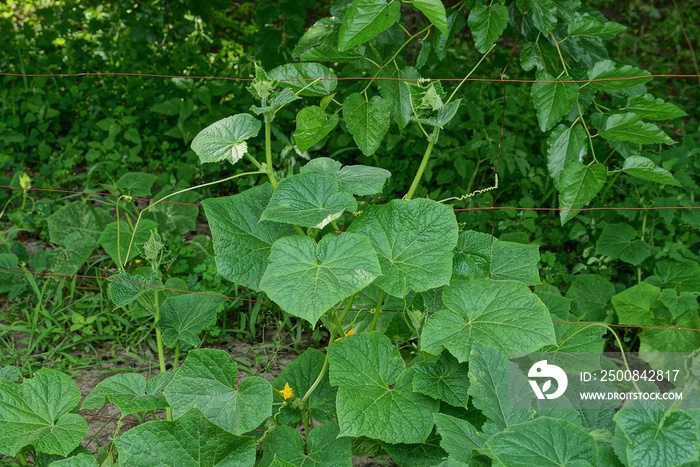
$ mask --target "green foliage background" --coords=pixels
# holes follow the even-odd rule
[[[59,2],[35,0],[0,5],[0,71],[20,74],[121,73],[178,75],[172,78],[120,76],[0,77],[0,183],[17,189],[1,190],[0,293],[8,295],[0,322],[1,366],[18,365],[28,377],[40,367],[77,368],[91,361],[74,354],[97,354],[102,341],[163,353],[161,338],[151,336],[153,312],[159,310],[164,343],[177,351],[234,337],[255,341],[261,326],[277,328],[276,347],[285,336],[296,347],[308,334],[316,345],[336,336],[330,327],[311,329],[329,307],[368,284],[339,284],[340,295],[314,307],[299,306],[304,291],[292,296],[279,292],[286,275],[294,280],[295,252],[305,251],[320,264],[326,261],[311,240],[295,238],[289,224],[266,240],[277,273],[252,270],[251,283],[221,269],[206,221],[216,236],[221,217],[241,207],[205,201],[206,219],[196,206],[147,203],[188,187],[231,176],[229,183],[204,187],[169,199],[183,204],[240,193],[260,209],[245,217],[313,227],[327,216],[300,221],[287,209],[262,211],[272,192],[250,177],[232,178],[235,174],[259,169],[245,156],[237,163],[199,164],[197,136],[204,127],[260,104],[248,91],[249,79],[298,59],[313,49],[299,40],[310,26],[350,2],[311,1],[232,2]],[[445,253],[457,242],[454,272],[470,281],[469,287],[451,283],[442,297],[419,293],[386,304],[379,326],[386,334],[368,333],[332,346],[330,375],[309,401],[316,420],[333,421],[333,404],[348,403],[344,413],[360,410],[349,395],[390,387],[400,400],[395,418],[325,424],[304,441],[283,425],[271,432],[262,465],[283,465],[268,452],[284,452],[287,460],[324,459],[332,452],[387,453],[403,466],[417,448],[429,458],[483,463],[484,457],[460,454],[453,446],[473,441],[475,453],[488,449],[492,458],[509,465],[522,435],[510,427],[529,419],[508,413],[502,421],[489,412],[486,394],[503,389],[483,387],[478,377],[506,363],[483,345],[513,351],[508,343],[489,340],[488,324],[470,349],[460,345],[465,339],[449,326],[450,320],[479,319],[479,309],[466,316],[459,303],[479,302],[470,294],[492,290],[489,279],[522,281],[497,292],[536,294],[555,318],[623,325],[620,342],[605,334],[605,349],[691,351],[700,347],[697,333],[635,329],[638,325],[698,328],[700,214],[699,210],[591,211],[560,217],[557,212],[470,210],[495,206],[526,208],[562,206],[567,186],[558,180],[547,157],[565,130],[555,124],[576,122],[569,109],[579,94],[588,111],[621,108],[638,90],[615,89],[615,82],[590,86],[610,94],[592,103],[583,88],[561,82],[556,90],[537,84],[468,82],[460,88],[461,111],[438,139],[414,198],[455,199],[460,235],[444,234]],[[342,194],[343,211],[358,212],[406,195],[425,150],[432,147],[418,126],[393,114],[387,135],[357,134],[387,122],[371,121],[358,125],[366,104],[360,96],[368,81],[343,80],[305,90],[304,99],[281,108],[270,123],[277,178],[283,179],[271,202],[286,206],[285,182],[304,179],[316,189],[330,178],[307,161],[327,156],[343,164],[388,168],[392,175],[382,190]],[[685,111],[669,114],[656,130],[618,116],[590,122],[601,131],[590,146],[609,172],[590,195],[576,207],[697,207],[700,86],[697,79],[650,80],[645,90]],[[174,381],[119,381],[134,391],[125,399],[140,411],[174,407],[178,425],[146,424],[118,441],[118,450],[138,458],[140,435],[181,439],[184,422],[204,425],[210,437],[231,448],[230,462],[249,462],[250,441],[239,437],[262,423],[270,404],[254,395],[270,389],[265,381],[247,377],[250,393],[220,374],[195,385],[222,385],[257,410],[241,415],[237,406],[226,406],[225,415],[242,420],[234,429],[199,406],[213,395],[178,393],[184,378],[197,379],[206,361],[237,371],[224,353],[192,351]],[[606,45],[614,62],[664,74],[696,74],[700,13],[686,4],[598,1],[585,4],[629,28]],[[478,14],[442,48],[438,32],[407,44],[380,76],[462,78],[500,34],[479,33]],[[558,57],[531,58],[521,44],[538,41],[539,33],[523,37],[514,57],[514,26],[510,24],[475,76],[533,79],[552,79]],[[623,449],[631,430],[664,420],[664,409],[654,406],[639,419],[624,410],[608,421],[617,438],[598,443],[610,452],[627,452],[633,465],[644,465],[638,450]],[[566,339],[570,328],[546,326],[547,310],[534,305],[519,319],[543,325],[527,334],[510,336],[525,352]],[[378,219],[406,209],[396,200],[353,223],[340,243],[371,252],[366,236],[384,227]],[[594,443],[588,434],[567,421],[536,418],[527,429],[549,431],[555,446]],[[438,406],[429,389],[433,371],[455,372],[469,361],[469,381],[453,381],[440,399],[463,406],[462,411],[443,410],[429,421]],[[404,31],[392,26],[367,46],[367,57],[387,59],[404,40]],[[375,62],[338,58],[333,70],[338,77],[374,76]],[[669,423],[672,434],[691,443],[698,438],[691,415],[679,411]],[[342,262],[357,261],[371,282],[380,272],[373,255],[357,257],[350,251],[336,253]],[[327,119],[323,136],[301,145],[304,105],[308,120]],[[260,161],[268,147],[253,123],[240,138]],[[402,6],[406,33],[417,34],[433,17]],[[69,386],[59,373],[46,369],[19,385]],[[385,293],[374,286],[358,294],[354,308],[381,306]],[[308,390],[313,380],[292,367],[271,386],[281,392],[287,379]],[[377,81],[371,91],[385,101],[402,89],[396,81]],[[110,401],[127,414],[128,406],[107,384],[91,403]],[[122,289],[100,280],[133,259]],[[366,380],[349,376],[350,368],[376,367],[386,357],[391,363]],[[386,275],[374,284],[398,297],[407,285]],[[81,421],[70,418],[77,401],[58,415],[69,431],[79,434]],[[419,334],[426,361],[406,368]],[[226,294],[228,299],[195,300],[176,291]],[[488,5],[496,26],[507,23],[507,7]],[[291,424],[305,417],[298,407],[276,415]],[[396,426],[420,419],[414,430],[378,431],[376,425]],[[46,452],[68,456],[71,443],[46,444]],[[364,449],[335,439],[338,434],[368,441]],[[56,278],[11,273],[21,269],[66,275]],[[622,137],[611,122],[630,125],[636,135]],[[30,191],[28,187],[93,193],[80,195]],[[491,256],[478,256],[491,236],[496,238]],[[303,353],[313,369],[321,370],[319,355]],[[582,462],[596,462],[583,452],[562,453]],[[419,292],[434,287],[427,278],[410,286]],[[192,330],[182,326],[180,309],[188,309]],[[468,385],[473,407],[454,388]],[[249,301],[268,296],[282,308]],[[333,90],[343,104],[319,98]],[[363,39],[339,52],[352,56]],[[348,212],[336,221],[345,228],[353,218]],[[471,10],[486,12],[480,2],[465,2]],[[376,323],[360,319],[360,328],[374,330]],[[457,84],[442,83],[448,96]],[[117,201],[103,192],[128,195]],[[396,258],[379,255],[379,265]],[[470,432],[474,425],[490,436]],[[359,348],[367,359],[354,360]],[[163,285],[175,291],[152,292]],[[560,172],[584,170],[562,166]]]

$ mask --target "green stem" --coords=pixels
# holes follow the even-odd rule
[[[267,115],[264,120],[265,130],[265,149],[266,153],[267,175],[273,190],[277,188],[277,182],[275,177],[272,163],[271,140],[271,130],[270,121]]]
[[[384,290],[380,290],[379,297],[377,301],[375,312],[373,319],[371,323],[369,331],[371,332],[375,330],[377,325],[379,316],[381,313],[382,302],[383,302],[385,294]]]
[[[419,184],[426,167],[429,159],[439,135],[439,128],[436,127],[431,134],[428,139],[428,146],[424,154],[420,165],[418,170],[408,191],[404,197],[405,200],[411,200]]]
[[[323,365],[318,376],[314,382],[303,397],[301,401],[302,401],[302,405],[305,404],[308,399],[313,392],[318,386],[325,375],[328,368],[329,361],[327,353]],[[334,335],[331,334],[331,343],[333,340]]]
[[[309,423],[307,419],[307,415],[305,412],[307,411],[302,410],[301,413],[302,419],[304,426],[305,431],[305,435],[308,436],[309,432]]]
[[[165,374],[166,370],[166,365],[164,352],[164,348],[161,330],[158,326],[159,322],[159,304],[158,291],[154,295],[154,299],[155,303],[153,305],[154,318],[154,322],[156,333],[156,339],[160,372]],[[170,408],[166,408],[166,421],[172,421],[172,412]]]
[[[350,310],[354,301],[356,294],[353,294],[348,301],[339,319],[340,323],[342,324]]]
[[[20,461],[21,465],[28,465],[26,458],[23,453],[19,452],[17,453],[17,457]]]
[[[174,350],[173,365],[173,370],[177,369],[179,365],[180,343],[179,339],[178,339]]]

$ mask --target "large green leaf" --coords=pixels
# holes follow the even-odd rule
[[[56,370],[44,368],[36,372],[33,378],[18,384],[0,378],[0,453],[14,457],[22,448],[32,445],[38,452],[66,456],[76,448],[88,431],[88,424],[80,414],[73,413],[81,399],[80,390],[75,382],[68,376]]]
[[[90,257],[93,251],[98,245],[94,238],[90,235],[86,233],[77,231],[68,235],[63,241],[64,246],[60,248],[55,248],[48,251],[47,258],[50,268],[53,272],[61,274],[75,274],[85,263]]]
[[[572,127],[558,125],[552,132],[547,142],[547,167],[552,178],[556,181],[567,162],[572,161],[580,161],[585,153],[587,146],[587,139],[584,129],[579,125]]]
[[[217,268],[220,275],[233,282],[254,290],[259,290],[260,281],[267,267],[272,244],[278,239],[296,233],[291,225],[261,220],[262,214],[272,195],[272,188],[267,183],[233,196],[208,199],[203,201],[204,209],[211,228]]]
[[[656,263],[653,276],[648,277],[645,281],[662,288],[670,288],[682,292],[700,293],[700,265],[695,261],[676,261],[664,260]]]
[[[313,348],[309,348],[287,365],[283,372],[274,379],[272,386],[279,391],[283,390],[287,383],[291,387],[294,394],[295,400],[301,400],[314,383],[322,371],[326,356],[318,350]],[[326,372],[305,403],[303,408],[311,412],[314,420],[325,422],[333,421],[335,415],[335,407],[336,389],[331,387],[328,376]],[[298,423],[301,419],[301,411],[297,404],[291,403],[282,407],[279,415],[285,424]],[[274,403],[282,403],[283,399],[279,394],[274,393]]]
[[[629,98],[625,110],[632,112],[646,119],[653,120],[670,120],[688,115],[676,106],[665,102],[659,98],[655,98],[650,94],[634,96]]]
[[[190,351],[182,366],[178,370],[172,380],[165,389],[164,394],[171,408],[174,417],[178,418],[186,414],[191,408],[196,407],[212,422],[230,433],[240,435],[255,428],[271,415],[272,399],[272,389],[270,383],[260,377],[254,376],[246,378],[238,385],[237,380],[237,365],[225,351],[210,349],[199,349]]]
[[[625,31],[626,27],[618,23],[612,22],[604,22],[599,19],[589,15],[583,15],[573,18],[568,25],[568,36],[571,37],[581,36],[592,37],[603,37],[612,36]]]
[[[116,187],[120,194],[135,197],[139,197],[150,196],[152,186],[158,177],[154,174],[138,172],[131,172],[122,175],[116,183]]]
[[[596,254],[600,254],[621,260],[632,265],[638,265],[651,254],[651,248],[647,243],[637,238],[637,231],[627,224],[607,224],[602,231],[596,245]]]
[[[451,278],[453,250],[457,243],[458,228],[455,216],[451,207],[426,199],[392,200],[389,204],[371,207],[352,223],[349,231],[368,236],[378,255],[383,275],[376,280],[376,284],[388,293],[397,297],[403,297],[411,291],[420,292],[447,284]]]
[[[466,231],[459,234],[458,242],[455,252],[453,267],[455,274],[470,278],[484,278],[489,277],[495,280],[517,280],[532,286],[540,282],[538,264],[540,258],[538,246],[497,240],[492,240],[490,235],[472,231]]]
[[[265,220],[293,224],[321,229],[342,215],[344,211],[357,211],[357,203],[351,194],[340,190],[339,185],[333,176],[323,173],[315,172],[299,173],[281,181],[272,195],[268,205],[260,219]]]
[[[309,237],[296,236],[280,239],[273,245],[270,257],[270,264],[263,277],[260,286],[266,293],[288,313],[305,319],[313,324],[329,309],[344,299],[368,286],[381,272],[377,256],[368,239],[360,235],[346,232],[336,236],[332,234],[323,237],[318,244]]]
[[[449,9],[446,11],[447,17],[447,34],[437,30],[433,38],[432,47],[433,51],[440,61],[444,60],[446,58],[448,49],[453,43],[455,35],[463,29],[466,23],[463,11],[459,10]]]
[[[340,431],[339,436],[363,436],[391,443],[422,443],[433,429],[432,414],[438,410],[438,401],[412,391],[413,370],[405,368],[404,362],[398,350],[385,335],[375,332],[349,336],[331,345],[328,349],[331,384],[339,387],[336,402]]]
[[[280,86],[287,87],[298,93],[302,96],[324,96],[333,93],[337,85],[336,75],[329,68],[317,63],[287,63],[271,70],[269,73],[269,78],[279,81]]]
[[[612,302],[621,324],[640,325],[645,325],[653,321],[654,315],[651,309],[659,299],[660,293],[660,289],[648,283],[643,282],[624,290],[613,297]]]
[[[561,8],[554,4],[554,0],[516,0],[517,7],[522,11],[524,10],[532,19],[535,26],[542,34],[546,36],[550,34],[557,23],[557,11]]]
[[[615,415],[614,419],[618,428],[624,435],[627,441],[626,448],[626,454],[630,465],[642,467],[687,465],[685,463],[695,463],[698,459],[700,442],[698,438],[698,424],[688,413],[681,411],[666,411],[658,403],[647,401],[638,401],[633,404],[627,404]]]
[[[126,465],[145,467],[163,467],[170,466],[193,467],[205,466],[210,467],[250,467],[254,466],[256,444],[254,438],[236,436],[210,422],[197,408],[193,408],[175,421],[159,421],[143,424],[133,428],[114,440],[119,456],[120,465]]]
[[[294,428],[285,425],[279,426],[270,432],[264,439],[264,455],[257,467],[274,466],[273,459],[281,459],[288,462],[297,467],[352,467],[352,460],[351,439],[347,437],[339,437],[339,426],[333,422],[315,428],[309,432],[305,443],[299,431]]]
[[[394,122],[401,128],[405,128],[413,114],[408,86],[404,80],[416,80],[420,78],[419,72],[413,67],[408,66],[394,72],[390,77],[395,79],[382,80],[378,84],[382,97],[390,103],[391,117]]]
[[[337,125],[339,118],[337,114],[333,114],[329,117],[321,107],[315,106],[310,106],[304,108],[298,112],[296,119],[297,126],[293,136],[296,144],[300,151],[305,152],[325,137]]]
[[[160,306],[160,317],[159,326],[162,330],[163,343],[173,349],[178,341],[196,347],[201,344],[200,335],[202,331],[212,325],[216,321],[217,312],[226,299],[216,296],[197,294],[186,294],[177,296],[168,297]]]
[[[643,84],[651,80],[651,77],[647,77],[649,72],[627,65],[618,66],[610,60],[604,60],[595,64],[588,72],[588,76],[590,80],[601,80],[599,81],[591,81],[590,86],[596,89],[607,91],[617,91]],[[643,77],[639,79],[632,79],[637,77]]]
[[[128,223],[124,221],[112,222],[106,226],[99,238],[99,243],[111,258],[115,264],[124,264],[139,255],[139,249],[141,245],[147,242],[150,237],[152,231],[157,231],[157,225],[154,221],[142,219],[136,228],[136,232],[131,249],[127,257],[130,242],[133,231]]]
[[[249,114],[244,113],[231,116],[218,121],[207,127],[198,134],[191,143],[192,150],[198,155],[202,163],[215,162],[227,160],[233,164],[239,161],[247,151],[247,140],[257,135],[261,127],[261,122]]]
[[[641,144],[653,144],[657,143],[674,144],[673,140],[656,125],[651,123],[643,122],[641,117],[632,113],[623,113],[609,116],[605,121],[599,132],[602,137],[611,141],[624,141]]]
[[[481,430],[487,437],[503,430],[508,427],[520,424],[532,419],[535,413],[530,408],[535,397],[526,377],[515,364],[507,360],[503,355],[493,348],[481,346],[475,346],[471,351],[469,375],[470,383],[469,392],[474,406],[481,411],[488,420],[484,423]]]
[[[467,372],[469,367],[464,363],[460,363],[448,353],[444,352],[437,362],[418,362],[412,367],[415,371],[413,382],[413,390],[420,393],[427,395],[433,398],[442,400],[454,406],[461,407],[466,407],[467,403],[469,382]]]
[[[108,288],[108,294],[110,299],[116,307],[123,307],[140,298],[146,292],[162,289],[162,285],[161,281],[152,276],[148,277],[140,275],[134,275],[127,273],[119,273],[109,277],[110,282]]]
[[[485,441],[485,437],[468,421],[441,413],[435,413],[434,419],[437,430],[441,437],[440,446],[449,454],[450,458],[463,462],[467,465],[471,465],[473,451],[482,447]]]
[[[555,181],[555,185],[559,193],[560,215],[561,224],[563,225],[577,215],[580,209],[588,204],[603,187],[607,174],[607,170],[602,164],[596,163],[589,165],[585,165],[576,160],[567,162],[561,172],[558,180]]]
[[[468,20],[468,25],[472,32],[477,50],[482,53],[487,52],[504,31],[508,23],[508,10],[506,6],[498,4],[493,4],[489,6],[483,5],[477,6],[471,10]]]
[[[338,23],[334,22],[332,17],[326,17],[319,20],[308,28],[301,38],[296,43],[292,52],[292,56],[297,59],[305,52],[324,43],[326,40],[336,32],[339,26]]]
[[[360,165],[345,166],[341,168],[341,164],[329,158],[315,158],[300,169],[301,173],[320,172],[328,174],[334,177],[338,184],[340,191],[350,193],[356,195],[369,195],[381,193],[387,179],[391,176],[390,172],[382,168]]]
[[[108,401],[115,405],[120,411],[122,417],[134,413],[166,408],[168,404],[162,393],[157,390],[158,382],[157,377],[148,381],[141,374],[130,373],[114,375],[102,381],[87,395],[82,404],[81,409],[99,409]]]
[[[526,71],[530,71],[534,68],[547,71],[551,73],[555,73],[559,65],[559,59],[555,47],[545,40],[538,40],[534,42],[529,42],[523,46],[520,56],[521,67]]]
[[[384,0],[354,0],[346,12],[340,29],[338,45],[341,52],[368,41],[397,22],[400,16],[400,1],[393,0],[388,3]]]
[[[492,250],[492,246],[496,241],[491,235],[484,233],[472,231],[464,231],[459,234],[457,245],[454,252],[453,270],[455,274],[469,278],[488,278],[491,268]]]
[[[104,219],[97,219],[95,213],[107,215],[102,209],[92,209],[85,204],[75,202],[62,207],[47,218],[47,224],[49,232],[49,238],[51,242],[56,244],[65,245],[65,240],[73,233],[78,232],[89,235],[96,240],[102,231],[99,221]]]
[[[568,113],[574,103],[578,99],[579,93],[578,86],[574,83],[568,83],[566,79],[556,79],[544,70],[537,73],[537,80],[548,81],[553,82],[537,82],[533,84],[531,94],[536,111],[540,128],[543,132],[551,129]]]
[[[389,128],[390,123],[391,105],[390,101],[379,96],[373,96],[369,101],[361,94],[355,93],[348,96],[343,103],[343,115],[349,131],[352,135],[359,149],[367,156],[371,156],[376,152]]]
[[[412,3],[413,7],[421,11],[435,27],[436,29],[444,34],[448,34],[446,10],[441,0],[413,0]]]
[[[550,314],[545,305],[522,282],[508,281],[496,281],[488,279],[454,279],[449,286],[444,288],[443,301],[447,309],[438,311],[428,318],[421,335],[421,349],[426,352],[437,355],[445,348],[461,362],[467,361],[473,345],[485,345],[496,348],[505,353],[534,351],[544,345],[556,343],[555,334]]]
[[[486,443],[496,460],[504,466],[513,467],[547,467],[572,466],[580,467],[596,465],[597,455],[597,444],[594,438],[581,428],[567,421],[559,419],[546,417],[541,417],[524,424],[514,427],[510,427],[490,438]]]
[[[651,160],[645,157],[639,156],[631,156],[624,161],[622,169],[625,173],[637,178],[657,183],[675,186],[681,186],[681,184],[666,170],[658,166]]]
[[[579,319],[585,321],[605,321],[606,313],[606,309],[611,299],[616,293],[614,285],[602,276],[587,274],[580,274],[575,277],[573,282],[566,293],[566,297],[572,300],[572,313]]]

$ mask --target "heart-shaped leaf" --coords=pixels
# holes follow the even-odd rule
[[[304,107],[296,116],[297,126],[294,135],[294,140],[299,150],[305,152],[325,137],[337,125],[339,118],[337,114],[332,114],[331,116],[327,116],[324,110],[317,106]]]
[[[33,446],[37,452],[66,456],[74,450],[88,431],[88,424],[80,414],[72,413],[80,401],[81,395],[77,384],[68,376],[58,371],[44,368],[36,372],[35,377],[18,384],[0,378],[0,453],[14,457],[25,446]]]
[[[313,172],[319,172],[326,173],[334,177],[338,184],[340,191],[350,193],[356,195],[369,195],[381,193],[387,179],[391,176],[390,172],[382,168],[360,165],[345,166],[341,168],[341,164],[329,158],[317,158],[306,164],[301,170],[302,173]]]
[[[238,386],[237,381],[238,366],[225,351],[211,349],[200,349],[190,351],[182,366],[178,370],[172,380],[165,389],[164,394],[175,418],[183,417],[193,406],[199,408],[207,419],[230,433],[239,435],[255,428],[271,415],[272,399],[272,389],[270,383],[262,378],[255,376],[245,378]]]
[[[555,334],[550,314],[544,304],[521,282],[484,279],[464,280],[454,280],[443,292],[443,301],[447,309],[438,311],[428,319],[422,332],[421,347],[423,351],[437,355],[445,348],[461,362],[467,361],[473,344],[485,345],[499,349],[506,354],[514,352],[530,352],[538,349],[544,345],[556,343]]]
[[[249,114],[243,113],[225,118],[214,123],[203,130],[195,137],[191,144],[192,149],[199,156],[201,163],[215,162],[227,160],[233,164],[240,160],[248,150],[246,140],[256,136],[261,128],[261,122]]]
[[[470,28],[474,37],[476,47],[479,52],[486,53],[489,49],[501,35],[508,23],[508,9],[503,5],[496,4],[491,6],[481,5],[477,6],[471,10],[468,21],[469,28]]]
[[[487,444],[496,459],[503,464],[515,467],[575,465],[596,465],[597,455],[597,444],[593,437],[581,428],[568,421],[549,417],[540,417],[525,424],[507,428],[504,432],[498,433],[488,440]],[[655,464],[659,465],[671,465],[669,464]]]
[[[198,408],[193,408],[175,421],[159,421],[143,424],[131,429],[113,441],[119,455],[120,465],[128,465],[148,467],[162,467],[180,465],[185,466],[229,466],[252,467],[255,462],[255,452],[256,446],[254,438],[236,436],[210,422]]]
[[[186,294],[167,298],[161,305],[159,326],[162,330],[163,343],[173,349],[178,341],[194,346],[199,346],[201,342],[199,336],[203,330],[210,326],[215,322],[218,310],[225,300],[221,297],[197,294]]]
[[[390,122],[390,101],[379,96],[372,97],[368,102],[363,95],[358,93],[354,93],[347,97],[343,105],[343,115],[349,131],[352,135],[359,149],[367,156],[371,156],[376,152],[389,128]]]
[[[207,199],[202,202],[212,233],[217,268],[220,275],[233,282],[257,291],[263,274],[267,267],[271,246],[278,238],[296,234],[291,225],[261,220],[262,214],[272,195],[272,187],[266,183],[233,196]]]
[[[337,84],[336,76],[329,68],[317,63],[289,63],[277,67],[269,72],[269,78],[279,81],[280,86],[290,88],[302,96],[321,97],[333,93]]]
[[[274,243],[270,257],[270,264],[260,284],[262,289],[288,313],[305,319],[313,324],[330,308],[344,299],[368,286],[381,272],[377,256],[367,237],[350,233],[343,233],[336,236],[332,234],[326,236],[317,244],[309,237],[296,236],[283,238]]]
[[[551,129],[568,113],[574,103],[578,99],[579,93],[578,86],[574,83],[567,83],[567,80],[559,79],[555,80],[553,76],[544,71],[537,72],[537,81],[549,81],[533,83],[531,93],[534,105],[536,110],[540,128],[543,132]]]
[[[417,199],[413,200],[392,200],[389,204],[371,207],[352,223],[349,231],[369,237],[378,255],[383,275],[376,279],[376,284],[388,293],[397,297],[405,297],[411,290],[420,292],[447,284],[452,274],[452,251],[457,242],[458,228],[454,212],[450,207],[428,199]]]
[[[383,31],[390,27],[399,20],[401,3],[397,0],[393,0],[388,3],[384,0],[353,0],[346,12],[340,29],[338,47],[341,52],[368,41]]]
[[[339,217],[345,211],[357,211],[357,203],[350,193],[340,191],[338,183],[333,176],[324,173],[314,172],[309,172],[292,176],[281,181],[273,194],[267,207],[263,213],[261,219],[298,225],[309,227],[322,228]]]
[[[339,426],[333,422],[312,429],[308,434],[305,443],[298,430],[289,426],[283,425],[277,427],[268,434],[264,441],[264,452],[259,467],[275,466],[274,459],[286,461],[295,466],[342,467],[353,467],[352,458],[351,439],[347,437],[339,437]]]
[[[391,443],[422,443],[429,435],[433,427],[432,414],[438,410],[438,401],[413,391],[412,385],[413,373],[411,369],[407,369],[398,349],[381,333],[374,332],[360,334],[347,337],[331,345],[328,349],[331,385],[339,386],[336,404],[340,429],[340,436],[365,436]]]
[[[142,375],[132,373],[114,375],[100,382],[83,401],[81,409],[99,409],[108,401],[115,405],[120,411],[122,417],[134,413],[166,408],[168,404],[164,396],[158,389],[159,384],[158,379],[160,375],[148,381]],[[173,375],[169,373],[161,373],[169,378]]]
[[[560,216],[561,224],[563,225],[577,215],[580,209],[588,204],[603,187],[607,174],[607,170],[602,164],[596,163],[589,165],[585,165],[575,160],[566,163],[560,174],[559,179],[555,182],[555,186],[559,192]]]

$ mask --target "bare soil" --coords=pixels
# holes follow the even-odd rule
[[[230,353],[237,361],[250,363],[250,370],[255,374],[271,381],[300,353],[288,348],[272,348],[256,344],[250,344],[239,341],[231,340],[216,347]],[[132,415],[124,417],[119,423],[120,411],[110,403],[98,410],[81,410],[80,412],[88,422],[89,431],[82,444],[85,448],[94,453],[110,445],[111,439],[140,424],[152,420],[149,414],[145,418]],[[153,357],[153,364],[145,367],[144,360],[116,352],[116,356],[108,361],[100,362],[76,375],[75,379],[81,391],[83,398],[93,390],[98,383],[111,376],[125,372],[138,372],[148,379],[158,373],[157,358]],[[353,457],[353,466],[359,467],[386,466],[396,466],[393,462],[385,457]],[[239,381],[249,375],[240,369],[238,376]],[[156,413],[158,419],[164,419],[164,410]],[[109,352],[114,356],[115,352]]]

